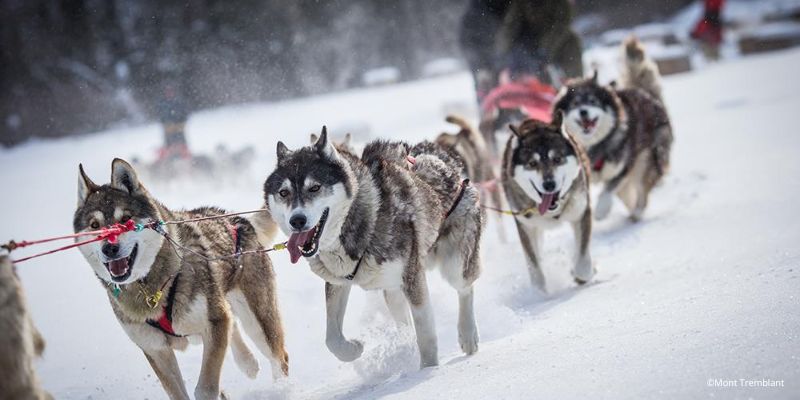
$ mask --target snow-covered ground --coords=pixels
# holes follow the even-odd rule
[[[253,382],[240,373],[229,356],[223,374],[223,387],[232,397],[249,399],[308,398],[457,398],[461,399],[544,398],[797,398],[800,394],[800,214],[796,202],[800,192],[800,138],[796,122],[800,108],[799,49],[712,65],[698,72],[665,78],[664,89],[676,135],[671,175],[654,193],[644,222],[630,224],[618,203],[607,221],[596,225],[591,248],[599,271],[596,283],[577,289],[567,277],[572,246],[568,230],[557,230],[548,236],[544,254],[551,295],[536,294],[528,282],[525,263],[510,221],[504,221],[510,241],[501,243],[493,226],[486,230],[483,249],[484,273],[476,287],[476,311],[481,333],[481,350],[473,357],[463,357],[458,349],[456,331],[457,295],[436,275],[431,278],[442,365],[419,372],[413,334],[399,330],[386,318],[380,295],[353,290],[344,333],[367,344],[362,358],[352,363],[341,363],[324,348],[323,282],[302,263],[292,266],[284,253],[273,256],[290,360],[291,378],[274,384],[266,370]],[[447,129],[441,112],[447,104],[472,101],[470,77],[460,75],[282,103],[229,108],[193,115],[188,127],[191,144],[196,150],[209,151],[222,139],[232,147],[253,143],[260,155],[253,171],[230,182],[186,182],[148,187],[164,203],[174,208],[213,204],[237,211],[260,206],[262,181],[274,165],[274,147],[279,138],[292,147],[307,144],[308,134],[324,123],[331,127],[368,124],[375,136],[419,140]],[[141,353],[118,326],[99,283],[76,250],[18,265],[35,320],[49,344],[44,359],[38,365],[45,387],[59,399],[158,399],[165,395]],[[77,164],[82,161],[96,182],[107,180],[111,158],[150,153],[160,143],[159,127],[152,125],[54,141],[36,141],[0,153],[0,181],[3,185],[0,238],[29,239],[69,232],[76,199]],[[201,349],[196,345],[178,356],[190,393],[199,374]],[[742,387],[738,379],[783,381],[784,387]],[[712,379],[736,380],[740,387],[714,387]]]

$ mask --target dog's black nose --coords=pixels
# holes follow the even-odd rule
[[[543,187],[546,191],[550,192],[554,190],[556,186],[556,183],[552,180],[545,180],[543,183]]]
[[[588,111],[585,109],[580,109],[579,112],[581,118],[588,118]]]
[[[306,216],[305,216],[301,214],[297,214],[297,215],[292,216],[289,221],[290,225],[295,229],[300,230],[305,227],[307,220]]]
[[[101,250],[104,255],[109,258],[112,259],[116,258],[119,254],[120,246],[116,244],[107,243],[103,245]]]

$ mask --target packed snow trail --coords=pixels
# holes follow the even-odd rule
[[[653,194],[643,222],[630,224],[618,202],[607,220],[596,224],[591,247],[599,272],[594,283],[578,289],[570,281],[571,234],[564,228],[546,236],[544,262],[551,294],[545,296],[532,291],[511,219],[504,219],[509,243],[500,243],[495,229],[487,228],[483,244],[484,275],[477,281],[475,307],[481,334],[481,350],[473,357],[462,357],[456,341],[457,297],[435,273],[431,280],[440,348],[440,367],[418,371],[413,334],[396,329],[386,316],[380,295],[354,290],[346,319],[344,335],[365,341],[364,356],[352,363],[341,363],[325,348],[323,282],[302,263],[292,266],[284,252],[271,257],[278,276],[279,301],[287,335],[291,379],[273,384],[264,358],[260,376],[251,382],[227,358],[221,385],[235,399],[295,398],[457,398],[461,399],[506,398],[796,398],[800,393],[800,212],[795,204],[800,192],[800,141],[796,121],[800,108],[799,49],[713,65],[694,73],[664,78],[664,89],[676,136],[670,175]],[[207,152],[222,138],[233,147],[253,142],[260,154],[255,170],[230,182],[182,182],[166,186],[144,181],[156,197],[172,208],[214,205],[240,211],[260,205],[263,180],[274,165],[275,142],[282,139],[292,148],[307,144],[309,134],[324,123],[334,130],[355,121],[366,121],[377,135],[412,140],[430,138],[449,127],[443,121],[442,104],[472,99],[470,76],[463,75],[282,103],[225,108],[192,116],[188,128],[190,144]],[[121,399],[164,398],[162,389],[141,353],[122,331],[96,278],[77,250],[22,263],[19,268],[34,318],[48,343],[44,360],[37,364],[45,387],[59,399]],[[161,139],[157,125],[53,141],[35,141],[0,153],[0,181],[3,185],[0,238],[33,238],[71,232],[79,161],[98,183],[108,179],[111,158],[150,153]],[[178,357],[188,389],[193,390],[200,369],[201,346],[194,346]],[[783,381],[784,387],[715,387],[715,380],[764,379]]]

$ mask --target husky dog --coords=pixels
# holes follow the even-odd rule
[[[558,225],[562,222],[571,223],[576,243],[576,255],[572,275],[577,283],[583,284],[591,280],[595,272],[589,252],[592,221],[589,194],[589,179],[588,160],[583,150],[565,130],[560,114],[549,124],[536,120],[527,120],[518,127],[511,126],[514,135],[508,140],[504,154],[502,170],[503,184],[509,204],[518,213],[514,216],[524,251],[528,259],[532,283],[543,291],[546,291],[545,279],[540,266],[540,243],[544,230]]]
[[[20,281],[12,264],[7,256],[0,256],[0,333],[0,389],[0,399],[25,399],[36,400],[53,399],[41,387],[33,364],[35,357],[40,356],[44,350],[45,343],[41,335],[34,325],[27,309],[25,298]]]
[[[491,113],[487,113],[483,116],[479,125],[479,130],[484,138],[484,142],[487,143],[491,157],[496,161],[500,156],[500,148],[498,143],[502,143],[505,137],[510,137],[512,133],[508,129],[509,125],[518,125],[529,118],[522,108],[500,108],[494,109]]]
[[[333,145],[340,152],[344,151],[353,154],[358,154],[358,151],[353,143],[352,136],[349,132],[340,140],[332,140]],[[313,145],[319,140],[319,136],[314,133],[310,133],[310,144]]]
[[[661,80],[658,66],[645,52],[644,46],[636,37],[632,36],[625,41],[623,47],[624,57],[624,66],[621,76],[621,84],[623,88],[639,88],[645,91],[658,100],[663,102],[662,95]]]
[[[277,167],[264,183],[265,198],[272,217],[289,238],[287,244],[292,264],[304,257],[309,261],[312,271],[324,279],[327,315],[326,345],[340,361],[354,361],[364,350],[361,342],[346,339],[341,329],[351,287],[354,283],[367,290],[382,290],[393,317],[400,322],[408,323],[408,303],[410,307],[423,367],[438,365],[437,342],[431,302],[427,287],[425,270],[438,264],[445,279],[457,290],[459,297],[459,342],[466,355],[478,350],[478,332],[473,312],[473,284],[480,272],[479,247],[483,216],[478,205],[478,190],[460,179],[462,166],[457,155],[427,141],[413,147],[403,143],[378,141],[367,144],[360,159],[348,152],[337,150],[323,129],[315,145],[291,151],[280,141],[277,146]]]
[[[464,164],[463,177],[468,178],[479,187],[481,195],[489,199],[495,208],[503,208],[502,192],[497,180],[487,145],[482,135],[475,131],[470,124],[460,117],[448,115],[446,121],[455,125],[460,129],[457,134],[441,133],[436,139],[436,143],[447,149],[451,149],[459,155]],[[502,240],[505,241],[505,232],[498,216],[498,233]]]
[[[189,399],[173,349],[184,350],[188,343],[186,336],[198,335],[204,344],[201,373],[194,393],[196,399],[217,399],[220,395],[220,375],[224,357],[229,343],[238,366],[249,378],[255,378],[259,368],[257,360],[245,344],[233,316],[239,318],[248,334],[259,349],[270,360],[274,379],[288,374],[288,356],[284,348],[284,335],[276,297],[275,277],[269,258],[262,253],[246,255],[235,258],[220,258],[237,252],[261,249],[255,226],[260,227],[266,236],[272,223],[266,213],[259,213],[256,224],[238,216],[162,227],[176,245],[152,229],[123,233],[114,242],[106,240],[81,246],[81,251],[106,291],[114,313],[131,340],[139,346],[171,399]],[[75,232],[93,230],[116,223],[144,223],[163,220],[179,220],[224,214],[223,210],[209,207],[186,211],[172,211],[154,199],[139,180],[133,168],[120,158],[112,162],[110,184],[98,186],[79,168],[78,202],[73,224]]]
[[[617,194],[629,210],[632,220],[636,221],[641,218],[647,205],[650,191],[667,172],[673,135],[669,118],[663,104],[641,89],[618,89],[598,84],[596,70],[593,77],[569,81],[561,91],[554,106],[553,116],[563,112],[567,130],[586,150],[590,159],[593,180],[605,183],[593,214],[598,220],[606,217],[610,211],[613,194]]]

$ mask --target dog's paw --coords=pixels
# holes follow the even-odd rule
[[[260,367],[258,361],[252,356],[241,359],[237,359],[234,357],[237,365],[242,372],[250,379],[255,379],[260,371]]]
[[[466,355],[472,355],[478,351],[479,337],[477,329],[473,326],[472,328],[463,329],[459,329],[459,343],[462,350]]]
[[[603,220],[609,215],[612,203],[612,197],[610,193],[604,192],[599,196],[594,212],[594,216],[596,220]]]
[[[196,400],[218,400],[222,397],[221,393],[217,390],[202,387],[198,384],[195,390],[194,395]]]
[[[420,369],[421,369],[438,366],[439,365],[437,356],[432,356],[428,357],[422,356],[420,360]]]
[[[591,281],[595,274],[596,274],[596,270],[590,258],[586,258],[578,262],[575,267],[572,271],[572,275],[574,280],[577,284],[582,285]]]
[[[347,339],[332,340],[328,339],[326,342],[328,348],[340,361],[347,362],[353,361],[359,358],[363,352],[364,347],[362,342],[357,340],[345,340]]]

